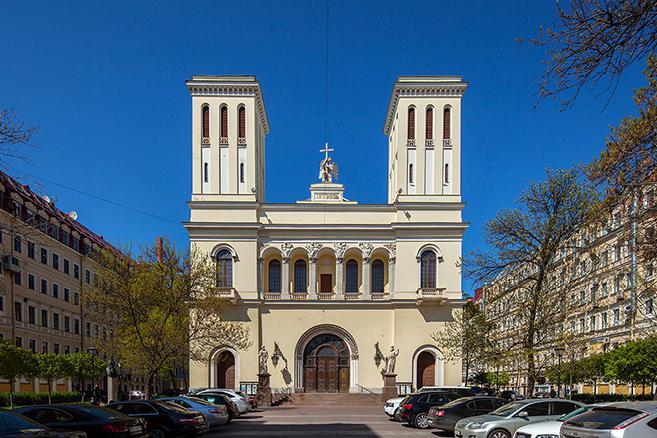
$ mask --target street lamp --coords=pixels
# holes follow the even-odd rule
[[[87,349],[87,351],[90,356],[91,374],[91,403],[94,404],[96,403],[95,396],[95,371],[94,356],[98,355],[98,350],[95,348],[91,347]]]
[[[554,350],[558,360],[558,364],[557,385],[557,398],[560,398],[561,384],[561,362],[563,354],[565,350],[566,349],[562,347],[558,347]]]

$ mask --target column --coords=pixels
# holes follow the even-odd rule
[[[282,260],[281,273],[282,289],[281,287],[282,295],[282,299],[290,299],[290,257],[283,257]]]
[[[258,288],[257,292],[257,296],[260,300],[265,298],[264,289],[264,258],[260,257],[258,259],[258,271],[257,288]]]
[[[389,296],[390,298],[394,298],[395,292],[395,274],[396,258],[392,257],[389,259],[388,266],[388,272],[389,292]]]
[[[362,266],[363,294],[363,299],[367,300],[371,299],[371,259],[368,257],[364,257]]]
[[[340,300],[344,299],[344,258],[336,258],[336,277],[335,281],[336,287],[336,300]]]
[[[309,274],[308,295],[308,299],[317,299],[316,277],[317,277],[317,258],[309,258]]]

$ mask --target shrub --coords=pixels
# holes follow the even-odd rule
[[[48,403],[48,392],[42,392],[36,393],[32,392],[18,392],[14,394],[14,404],[19,406],[23,405],[46,404]],[[52,395],[52,403],[66,403],[79,402],[81,399],[81,394],[77,392],[54,392]],[[0,406],[4,407],[9,406],[9,393],[0,393]]]
[[[630,400],[630,397],[628,395],[620,394],[597,394],[594,399],[594,394],[573,394],[572,399],[578,401],[588,404],[598,402],[610,402],[625,401]],[[652,396],[649,394],[644,395],[640,394],[636,394],[631,398],[636,401],[645,400],[652,400]]]

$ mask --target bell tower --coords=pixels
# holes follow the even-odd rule
[[[192,127],[193,195],[211,195],[218,199],[264,202],[265,190],[265,137],[269,132],[269,125],[259,82],[252,76],[194,76],[185,83],[192,97]]]
[[[389,155],[388,184],[388,203],[395,203],[400,195],[414,202],[436,202],[443,195],[460,196],[460,162],[461,140],[460,131],[461,98],[467,87],[467,83],[459,76],[400,76],[394,84],[389,104],[384,130],[384,134],[388,137]]]

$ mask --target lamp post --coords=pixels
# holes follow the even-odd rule
[[[95,397],[96,393],[95,388],[95,369],[94,358],[98,353],[98,349],[91,347],[86,350],[90,356],[91,374],[91,403],[94,404],[96,403]]]
[[[558,370],[557,379],[557,398],[560,398],[561,392],[561,363],[563,354],[565,350],[563,347],[559,347],[555,348],[555,353],[557,357],[558,361]]]

